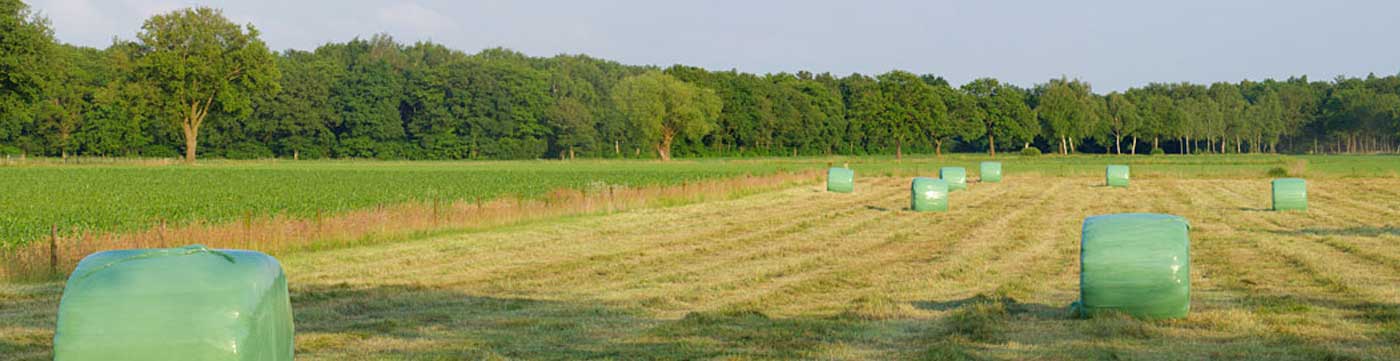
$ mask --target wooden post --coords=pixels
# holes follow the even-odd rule
[[[168,247],[167,244],[166,239],[167,223],[165,219],[161,217],[160,221],[158,237],[158,247],[165,248],[163,247]]]
[[[58,273],[58,260],[57,237],[57,228],[56,224],[51,226],[51,234],[49,251],[50,255],[50,269],[51,273],[56,274]]]
[[[246,210],[243,224],[244,226],[244,237],[245,248],[252,249],[253,242],[251,238],[251,232],[252,212]]]

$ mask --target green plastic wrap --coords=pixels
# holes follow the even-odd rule
[[[981,162],[979,166],[979,176],[981,182],[993,183],[1000,182],[1002,178],[1002,164],[998,162],[985,161],[987,162]]]
[[[1128,187],[1130,176],[1130,168],[1126,165],[1108,165],[1106,168],[1106,185],[1112,187]]]
[[[261,253],[237,250],[213,250],[196,245],[180,248],[106,251],[90,255],[81,261],[68,280],[59,307],[53,347],[55,361],[109,361],[190,360],[293,361],[293,322],[285,275],[276,259]]]
[[[964,190],[968,189],[966,179],[966,169],[962,167],[941,167],[939,173],[939,178],[947,182],[948,183],[949,191]]]
[[[1084,220],[1081,243],[1081,274],[1080,300],[1073,307],[1077,314],[1088,316],[1105,311],[1115,311],[1145,319],[1183,318],[1188,314],[1190,307],[1190,285],[1189,224],[1184,218],[1172,215],[1138,213],[1094,216]]]
[[[1272,180],[1272,207],[1274,211],[1297,210],[1307,210],[1307,196],[1306,181],[1298,178],[1285,178]]]
[[[827,180],[827,190],[831,192],[846,193],[852,193],[854,190],[854,171],[850,169],[838,167],[829,168]]]
[[[924,177],[915,177],[911,184],[911,210],[923,212],[928,211],[943,212],[948,210],[948,194],[949,192],[948,183],[942,180]]]

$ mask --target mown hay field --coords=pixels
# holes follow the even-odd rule
[[[1009,161],[1003,183],[979,184],[951,195],[949,213],[909,212],[909,178],[858,172],[854,194],[827,193],[819,182],[735,199],[597,215],[557,218],[414,240],[281,256],[291,286],[298,360],[602,359],[681,359],[1168,360],[1191,359],[1280,360],[1380,360],[1400,358],[1400,178],[1321,176],[1309,180],[1307,212],[1270,212],[1270,185],[1267,177],[1137,177],[1128,188],[1105,188],[1102,174],[1057,176],[1021,173]],[[1071,318],[1067,306],[1078,298],[1079,227],[1086,216],[1124,212],[1180,214],[1191,222],[1191,315],[1183,320],[1143,321],[1125,317]],[[0,285],[0,359],[47,360],[62,282]]]

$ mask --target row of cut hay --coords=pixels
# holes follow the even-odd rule
[[[274,255],[289,251],[323,249],[386,241],[428,232],[496,226],[565,215],[618,211],[650,206],[681,204],[712,199],[724,199],[737,194],[771,189],[813,180],[815,173],[801,172],[691,182],[680,185],[637,188],[614,186],[586,191],[568,189],[551,192],[543,199],[518,199],[506,198],[481,202],[461,201],[396,204],[305,218],[281,216],[246,216],[240,221],[229,224],[194,223],[176,226],[157,226],[145,231],[116,234],[75,232],[76,236],[60,236],[0,251],[0,280],[22,280],[51,279],[68,273],[84,255],[107,250],[174,247],[194,243],[204,244],[216,248],[233,248],[263,251]]]

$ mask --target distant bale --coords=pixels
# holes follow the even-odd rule
[[[981,182],[995,183],[1001,181],[1002,177],[1002,166],[1000,162],[985,161],[980,163],[979,176]]]
[[[923,212],[927,211],[940,212],[948,211],[948,203],[949,185],[946,181],[942,180],[924,177],[918,177],[913,179],[911,186],[911,210]]]
[[[941,167],[939,173],[939,178],[947,182],[950,191],[963,190],[967,190],[967,173],[965,168],[961,167]]]
[[[829,192],[848,193],[852,193],[854,189],[854,171],[848,168],[834,167],[829,169],[827,180],[827,189]]]
[[[1106,185],[1112,187],[1128,187],[1130,176],[1130,168],[1126,165],[1108,165],[1106,168]]]
[[[1298,178],[1281,178],[1272,181],[1272,209],[1276,211],[1297,210],[1307,210],[1307,189],[1305,180]]]
[[[1087,317],[1102,312],[1119,312],[1140,318],[1155,319],[1186,317],[1190,308],[1190,281],[1189,224],[1184,218],[1172,215],[1139,213],[1106,215],[1090,217],[1083,222],[1081,245],[1081,298],[1073,307],[1077,314]]]
[[[288,361],[293,360],[293,323],[285,275],[275,258],[254,251],[213,250],[197,245],[180,248],[107,251],[90,255],[81,261],[68,280],[59,307],[53,347],[55,361],[195,360]]]

